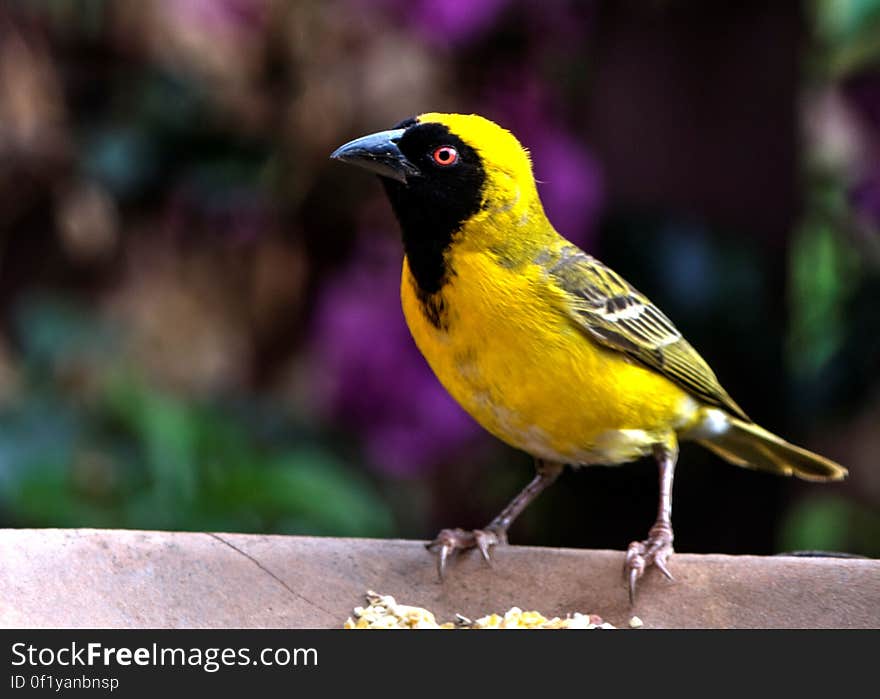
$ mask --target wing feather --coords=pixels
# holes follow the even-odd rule
[[[669,379],[704,402],[720,407],[743,419],[749,419],[722,387],[712,370],[663,313],[647,298],[612,270],[574,246],[566,245],[550,259],[543,255],[541,261],[549,277],[566,293],[571,317],[580,328],[603,346],[619,351]]]

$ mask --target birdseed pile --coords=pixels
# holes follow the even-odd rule
[[[502,615],[494,613],[472,620],[460,615],[453,621],[438,624],[433,613],[424,608],[400,604],[390,595],[382,595],[370,590],[366,594],[367,606],[354,607],[353,617],[349,617],[344,624],[344,629],[613,629],[617,628],[597,615],[574,613],[564,618],[548,618],[536,611],[524,611],[514,606]],[[631,617],[629,624],[630,628],[640,628],[644,623],[637,617]]]

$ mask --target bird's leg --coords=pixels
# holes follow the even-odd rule
[[[563,469],[563,465],[536,459],[536,474],[532,481],[487,525],[481,529],[469,531],[458,528],[442,530],[433,541],[426,545],[428,549],[438,553],[438,575],[443,579],[447,561],[450,555],[459,550],[477,548],[485,560],[490,563],[490,546],[507,544],[507,530],[513,522],[522,512],[539,494],[556,480]]]
[[[671,520],[673,480],[678,451],[676,446],[658,445],[654,449],[654,454],[659,466],[660,482],[660,493],[657,520],[650,530],[646,540],[633,542],[629,545],[625,558],[624,571],[628,581],[631,605],[635,598],[636,585],[647,567],[654,565],[669,579],[673,578],[667,567],[667,559],[673,552],[673,533]]]

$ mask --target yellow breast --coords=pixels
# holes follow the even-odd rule
[[[450,277],[434,307],[443,309],[442,323],[426,311],[405,259],[401,287],[403,311],[415,342],[444,387],[480,425],[500,439],[539,458],[570,463],[622,463],[648,452],[653,444],[667,440],[697,412],[699,405],[669,380],[588,339],[567,317],[563,292],[552,285],[537,265],[504,266],[490,251],[456,250],[450,254]]]

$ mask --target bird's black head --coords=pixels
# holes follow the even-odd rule
[[[466,221],[479,211],[483,202],[486,179],[485,167],[478,151],[453,132],[447,124],[419,117],[404,120],[391,129],[357,139],[337,149],[330,157],[362,167],[379,175],[402,230],[404,245],[410,268],[422,292],[429,294],[437,293],[450,274],[445,255],[455,235]]]

